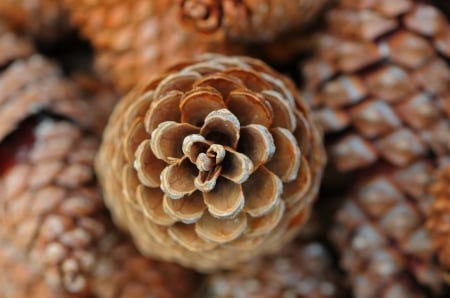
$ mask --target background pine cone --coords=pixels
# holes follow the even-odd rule
[[[278,254],[255,260],[235,270],[213,274],[208,277],[204,297],[211,298],[230,298],[247,297],[276,298],[283,297],[318,298],[345,297],[338,276],[337,271],[328,252],[324,246],[317,242],[302,244],[294,242],[288,245]]]
[[[429,213],[427,223],[427,227],[429,230],[431,235],[441,264],[447,271],[450,269],[450,243],[449,239],[450,207],[450,164],[448,164],[442,166],[440,170],[436,172],[435,178],[430,188],[430,193],[435,200]],[[449,275],[447,274],[446,282],[450,281]]]
[[[331,1],[325,0],[265,0],[261,1],[247,0],[242,1],[230,0],[180,0],[178,4],[182,21],[184,25],[199,33],[214,36],[219,35],[226,39],[237,40],[245,43],[267,41],[271,41],[281,34],[297,29],[311,21],[325,5]]]
[[[54,42],[70,31],[70,28],[67,16],[67,12],[61,0],[2,0],[0,3],[0,19],[17,32],[28,35],[44,43]]]
[[[202,270],[231,267],[245,260],[277,249],[290,240],[308,217],[311,205],[317,193],[325,159],[319,133],[310,118],[308,107],[301,101],[292,83],[259,61],[247,58],[206,55],[195,60],[174,66],[162,79],[154,80],[131,93],[120,102],[111,116],[96,162],[96,169],[105,194],[105,199],[117,224],[131,232],[139,248],[144,254],[178,262]]]
[[[149,74],[158,74],[169,65],[191,57],[196,54],[212,51],[223,53],[238,53],[242,52],[238,46],[226,44],[222,41],[206,40],[183,29],[179,21],[176,1],[170,0],[149,1],[145,0],[131,0],[127,1],[115,0],[106,2],[85,0],[64,0],[71,13],[72,24],[78,26],[83,36],[90,40],[96,52],[96,65],[100,73],[111,80],[119,90],[126,92],[144,79],[148,79]]]
[[[375,297],[379,298],[390,297],[428,297],[428,293],[439,294],[442,289],[442,273],[434,259],[434,251],[430,237],[425,227],[425,216],[429,211],[432,200],[427,191],[434,169],[432,162],[420,161],[408,167],[400,169],[389,166],[380,166],[367,172],[359,173],[363,178],[356,182],[356,187],[345,200],[336,217],[336,221],[331,233],[333,242],[341,253],[340,261],[342,268],[348,272],[350,281],[355,297]]]
[[[306,82],[305,92],[313,104],[318,108],[317,117],[327,133],[331,134],[328,151],[331,160],[342,172],[370,166],[382,159],[396,166],[404,167],[421,158],[425,158],[431,151],[440,156],[449,150],[450,128],[450,70],[447,63],[450,56],[450,26],[444,15],[437,9],[423,1],[402,0],[396,1],[347,1],[341,0],[336,7],[326,12],[327,28],[318,37],[317,54],[303,65]]]

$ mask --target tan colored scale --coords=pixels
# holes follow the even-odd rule
[[[430,193],[435,200],[433,204],[427,220],[427,227],[430,232],[436,250],[439,258],[440,263],[446,272],[446,278],[447,284],[450,280],[448,272],[450,265],[450,245],[448,240],[449,226],[449,217],[450,211],[449,207],[450,193],[450,167],[447,160],[447,163],[440,168],[436,173],[432,184],[430,187]]]
[[[329,147],[330,159],[340,171],[349,171],[368,167],[382,160],[398,167],[407,166],[418,160],[427,157],[430,152],[439,156],[450,149],[450,124],[450,69],[448,65],[450,54],[450,23],[439,9],[432,6],[426,1],[405,0],[391,1],[354,1],[340,0],[337,5],[326,13],[326,28],[317,37],[317,46],[314,56],[302,66],[306,81],[305,93],[316,108],[316,115],[326,133],[334,135]]]
[[[430,161],[418,161],[404,168],[398,168],[380,165],[374,169],[361,173],[354,189],[345,199],[344,203],[337,213],[335,223],[331,232],[331,238],[341,254],[340,264],[347,273],[351,288],[355,297],[378,298],[396,297],[400,298],[427,297],[429,292],[436,296],[442,292],[442,272],[435,260],[435,250],[432,244],[431,236],[425,226],[426,216],[430,211],[433,200],[428,193],[428,188],[436,166]]]
[[[281,34],[298,29],[314,19],[324,6],[331,1],[325,0],[265,0],[261,1],[247,0],[242,1],[232,0],[183,0],[178,2],[181,19],[184,25],[192,30],[210,37],[217,38],[222,38],[242,41],[247,43],[252,42],[271,41]]]
[[[243,261],[278,249],[293,237],[308,217],[312,203],[316,195],[325,159],[319,133],[310,117],[308,106],[299,97],[292,83],[260,61],[248,58],[205,55],[195,60],[176,65],[159,79],[153,80],[132,92],[120,102],[111,116],[96,163],[96,169],[105,194],[105,200],[117,224],[131,233],[140,250],[146,255],[176,262],[205,271],[236,266]]]
[[[128,91],[142,80],[146,80],[149,74],[156,75],[168,66],[182,60],[191,58],[193,55],[211,51],[223,53],[243,53],[239,46],[226,44],[223,40],[206,40],[195,33],[184,30],[180,20],[176,1],[168,0],[153,1],[143,0],[115,1],[63,0],[70,12],[72,23],[79,28],[83,36],[90,40],[97,54],[95,60],[97,68],[104,77],[109,79],[123,92]]]
[[[323,245],[317,242],[305,243],[298,243],[294,242],[285,247],[280,253],[252,261],[235,270],[216,273],[209,276],[207,280],[203,296],[209,298],[229,298],[250,297],[273,298],[285,297],[314,298],[344,297],[343,286],[339,280],[337,271],[333,264],[331,256]]]

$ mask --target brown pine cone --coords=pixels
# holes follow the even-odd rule
[[[435,200],[428,215],[427,226],[433,240],[441,264],[448,272],[450,269],[450,211],[450,163],[448,163],[437,172],[435,178],[430,188],[430,193]],[[447,282],[450,282],[449,274],[447,272]]]
[[[195,34],[183,29],[179,21],[176,1],[170,0],[151,1],[147,0],[130,0],[126,1],[118,0],[101,1],[81,0],[64,0],[70,10],[73,24],[80,28],[82,35],[89,39],[97,53],[96,62],[99,72],[107,77],[122,91],[127,91],[143,80],[148,78],[149,74],[157,74],[169,65],[191,57],[195,54],[211,51],[223,53],[242,53],[238,47],[226,44],[221,40],[206,40]]]
[[[63,288],[72,293],[84,291],[88,286],[86,275],[91,269],[95,261],[94,247],[104,231],[101,212],[102,203],[95,185],[92,164],[97,145],[97,140],[74,124],[44,116],[35,116],[23,121],[16,130],[0,143],[0,155],[2,159],[0,165],[0,193],[2,198],[0,212],[0,236],[9,242],[31,262],[42,269],[48,284],[54,288]]]
[[[18,32],[29,35],[44,42],[50,42],[54,41],[68,32],[70,28],[67,16],[67,12],[64,7],[61,0],[0,0],[0,19],[13,29]]]
[[[343,206],[338,212],[331,236],[341,254],[340,264],[348,274],[355,297],[374,298],[386,298],[390,297],[403,298],[428,297],[426,293],[430,291],[435,294],[441,291],[442,273],[434,260],[434,251],[429,234],[425,227],[425,216],[429,211],[432,200],[427,191],[434,169],[433,163],[425,161],[419,161],[409,166],[401,169],[390,166],[379,166],[369,171],[360,173],[361,179],[356,183],[356,187],[346,199]]]
[[[179,0],[178,3],[181,19],[184,25],[197,32],[205,35],[220,36],[227,39],[238,40],[246,43],[251,42],[271,41],[281,34],[293,30],[295,30],[311,21],[330,0],[246,0],[242,1],[234,0]]]
[[[73,294],[68,294],[63,291],[51,288],[47,285],[42,277],[41,271],[32,264],[17,251],[14,246],[4,241],[0,241],[0,266],[2,269],[2,273],[0,276],[0,297],[5,298],[77,298],[81,296]],[[88,298],[92,297],[84,296]]]
[[[41,56],[33,53],[33,47],[25,40],[18,37],[7,31],[3,31],[0,24],[0,116],[2,123],[0,127],[0,142],[4,139],[20,122],[29,116],[41,112],[60,114],[80,123],[87,128],[91,128],[97,125],[97,120],[87,101],[82,99],[83,95],[75,84],[63,78],[60,70],[54,65]]]
[[[96,251],[99,255],[92,273],[91,281],[91,294],[97,298],[145,298],[149,297],[160,298],[169,298],[192,297],[201,283],[200,276],[193,271],[186,269],[175,264],[155,261],[140,255],[132,243],[132,240],[118,232],[117,229],[111,226],[109,231],[104,235],[98,243]]]
[[[0,242],[0,265],[3,271],[0,277],[0,297],[5,298],[129,298],[168,298],[191,297],[200,282],[199,277],[196,273],[170,263],[164,263],[150,260],[139,254],[132,244],[130,239],[124,236],[111,226],[108,231],[102,236],[94,249],[97,256],[94,266],[89,276],[89,288],[83,293],[72,294],[50,287],[45,281],[40,270],[21,255],[17,251],[13,246],[6,242]]]
[[[204,298],[278,298],[282,297],[303,298],[331,298],[344,297],[342,284],[337,271],[333,264],[332,259],[325,247],[317,242],[305,244],[293,243],[286,247],[278,254],[255,260],[233,271],[212,274],[207,280]]]
[[[290,240],[308,217],[311,206],[317,193],[325,160],[319,132],[311,119],[309,109],[299,97],[292,83],[260,61],[251,58],[204,55],[196,60],[177,65],[169,70],[164,77],[154,80],[131,93],[120,102],[110,118],[96,162],[96,169],[105,194],[106,203],[112,212],[116,223],[131,232],[140,250],[146,255],[179,262],[184,265],[206,271],[235,266],[243,261],[277,249]]]
[[[450,54],[450,24],[443,14],[436,8],[423,1],[408,0],[388,1],[390,0],[366,1],[340,0],[336,7],[327,12],[326,19],[328,28],[319,35],[316,53],[303,67],[306,83],[305,93],[317,109],[317,116],[326,132],[334,137],[328,149],[330,158],[340,171],[349,171],[370,166],[382,160],[399,167],[407,166],[431,153],[441,155],[450,150],[450,69],[448,65]]]

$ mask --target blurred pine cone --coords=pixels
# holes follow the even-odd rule
[[[445,154],[450,148],[450,71],[448,64],[450,53],[450,26],[448,21],[439,10],[423,1],[405,0],[391,1],[387,0],[369,1],[340,0],[336,7],[326,13],[327,29],[318,36],[317,52],[303,67],[306,83],[305,93],[317,109],[317,117],[330,137],[329,155],[332,162],[342,171],[349,171],[370,166],[382,160],[399,167],[408,166],[418,159],[425,158],[431,152],[437,155]]]
[[[305,244],[291,243],[278,254],[255,260],[236,270],[213,274],[208,277],[204,297],[211,298],[278,298],[282,297],[313,298],[330,298],[345,297],[342,282],[338,277],[338,273],[326,248],[318,242]]]
[[[0,0],[0,19],[13,29],[18,32],[29,35],[43,42],[52,42],[61,37],[70,30],[67,14],[61,0]]]
[[[99,238],[105,230],[99,210],[102,210],[102,203],[95,188],[92,163],[97,145],[97,140],[69,121],[60,121],[48,116],[35,116],[23,121],[16,130],[0,143],[0,154],[2,158],[0,165],[0,192],[2,198],[0,212],[0,237],[10,242],[18,252],[24,254],[28,261],[41,268],[47,282],[52,288],[63,288],[72,293],[85,291],[88,286],[86,275],[91,269],[95,261],[94,249]]]
[[[176,1],[170,0],[151,1],[147,0],[130,0],[126,1],[116,0],[103,1],[79,0],[64,0],[70,11],[73,24],[79,28],[83,36],[89,39],[97,53],[96,62],[99,72],[111,80],[121,91],[126,92],[142,80],[148,78],[149,74],[158,74],[169,65],[191,57],[195,54],[211,51],[223,53],[241,53],[240,48],[234,45],[225,44],[222,40],[206,40],[195,33],[183,29],[179,19]]]
[[[450,227],[450,164],[446,164],[436,173],[434,181],[430,188],[430,193],[435,200],[428,216],[427,225],[431,235],[438,254],[439,260],[442,265],[448,272],[450,269],[450,233],[449,235]],[[450,278],[447,272],[447,282],[450,282]]]
[[[442,290],[442,273],[434,259],[434,251],[430,237],[425,227],[425,216],[429,211],[432,200],[427,191],[434,169],[433,163],[426,161],[420,161],[404,168],[395,168],[391,166],[379,166],[369,171],[360,173],[361,178],[356,183],[356,187],[346,199],[342,208],[338,211],[335,224],[331,232],[332,238],[341,254],[340,264],[348,273],[350,281],[355,297],[374,298],[383,298],[394,297],[398,298],[427,297],[430,290],[435,296]]]
[[[130,239],[124,236],[111,226],[101,238],[93,250],[97,256],[95,263],[88,280],[89,288],[83,293],[72,294],[50,287],[43,278],[40,270],[17,252],[13,246],[6,242],[0,242],[0,265],[3,269],[0,279],[0,297],[5,298],[136,298],[152,297],[157,298],[168,298],[191,297],[200,281],[197,274],[174,264],[153,261],[141,256],[133,246]]]
[[[298,29],[312,20],[330,0],[246,0],[242,1],[232,0],[179,0],[178,2],[181,18],[183,25],[201,34],[214,36],[218,35],[225,39],[238,40],[245,43],[266,41],[270,41],[274,39],[279,35],[286,32]]]
[[[205,271],[234,266],[245,260],[277,249],[290,240],[308,217],[312,203],[317,193],[325,160],[319,132],[310,117],[309,109],[299,97],[292,83],[260,61],[248,58],[205,55],[193,60],[174,66],[162,78],[154,80],[131,93],[120,102],[110,118],[96,162],[96,169],[105,194],[105,199],[117,224],[130,231],[141,251],[147,255],[178,262]]]

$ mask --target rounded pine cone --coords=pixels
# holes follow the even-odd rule
[[[330,159],[340,171],[350,171],[368,167],[382,161],[401,167],[405,167],[420,159],[426,158],[431,151],[438,156],[450,150],[450,70],[448,63],[450,56],[450,25],[443,12],[424,1],[408,0],[388,1],[390,0],[366,1],[340,0],[335,7],[326,12],[326,20],[327,28],[318,36],[316,54],[302,66],[306,80],[305,95],[317,109],[316,115],[323,128],[330,136],[329,155]]]
[[[279,254],[267,256],[248,263],[235,270],[212,274],[207,280],[204,298],[233,298],[248,297],[273,298],[286,297],[309,298],[332,298],[345,297],[342,285],[339,280],[337,270],[334,266],[331,256],[323,245],[317,242],[302,244],[294,242],[283,249]]]
[[[427,226],[428,230],[429,230],[437,252],[441,264],[448,272],[450,269],[450,203],[450,165],[448,163],[436,172],[435,179],[430,187],[430,193],[435,200],[428,215]],[[445,281],[450,282],[448,273]]]
[[[307,218],[317,193],[325,160],[320,134],[311,118],[309,109],[298,95],[292,83],[260,61],[243,57],[226,57],[218,55],[204,55],[195,60],[172,67],[164,76],[147,84],[131,93],[120,102],[110,118],[96,162],[96,170],[104,191],[106,203],[112,213],[116,223],[131,233],[140,250],[146,255],[179,262],[184,265],[205,271],[235,266],[243,261],[278,249],[292,238]]]
[[[223,38],[242,41],[247,43],[252,42],[271,41],[279,35],[292,30],[298,29],[313,19],[330,0],[246,0],[242,1],[232,0],[179,0],[179,8],[182,22],[186,26],[199,33],[210,35],[219,35]]]

